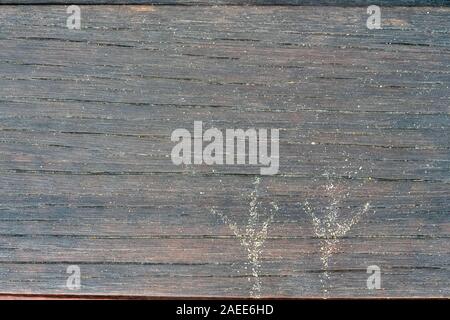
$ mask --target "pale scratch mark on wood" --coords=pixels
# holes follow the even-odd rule
[[[130,5],[125,7],[131,10],[131,11],[138,12],[153,12],[156,10],[155,6],[151,5]]]
[[[353,211],[348,218],[342,216],[342,203],[350,194],[349,190],[341,184],[336,185],[332,181],[325,186],[325,192],[331,199],[331,203],[324,208],[325,214],[320,218],[307,199],[303,206],[307,214],[311,217],[315,235],[320,239],[320,247],[321,261],[323,269],[323,279],[320,280],[325,293],[327,293],[326,284],[329,280],[329,262],[332,256],[336,251],[339,245],[340,239],[346,235],[354,225],[356,225],[368,211],[370,207],[370,203],[366,202],[363,207]]]
[[[275,215],[279,211],[278,205],[274,202],[270,203],[272,207],[268,209],[264,208],[259,200],[258,188],[260,184],[260,178],[256,176],[254,183],[254,189],[250,195],[249,212],[249,216],[245,231],[241,230],[237,224],[233,222],[225,215],[212,208],[211,213],[220,217],[224,224],[228,225],[228,226],[233,233],[239,240],[242,247],[244,247],[247,253],[248,263],[251,270],[251,277],[248,277],[248,281],[252,281],[253,277],[253,283],[250,295],[255,298],[259,298],[261,295],[261,281],[259,277],[261,266],[260,257],[262,253],[264,243],[267,237],[269,227]]]

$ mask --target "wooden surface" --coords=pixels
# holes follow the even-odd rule
[[[300,6],[367,6],[373,5],[386,6],[442,6],[450,4],[450,0],[362,0],[0,0],[0,4],[65,4],[69,5],[76,4],[146,4],[169,5],[204,5],[208,6],[225,5],[237,5],[241,6],[256,5],[277,5]]]
[[[367,30],[365,7],[276,7],[82,6],[82,31],[66,29],[66,6],[1,6],[0,17],[0,292],[4,294],[73,294],[78,295],[294,297],[438,297],[449,297],[450,174],[449,123],[450,7],[382,7],[382,30]],[[172,130],[183,127],[192,131],[194,121],[202,121],[205,128],[280,128],[280,174],[259,177],[259,168],[252,166],[174,166],[170,160]],[[66,289],[67,266],[80,265],[82,289],[77,292]],[[368,290],[366,268],[372,264],[381,267],[382,290]]]

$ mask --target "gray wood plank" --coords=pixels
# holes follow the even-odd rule
[[[2,6],[0,12],[0,251],[0,294],[70,294],[172,296],[344,297],[353,296],[410,297],[449,296],[450,167],[449,124],[450,8],[388,8],[382,11],[382,30],[367,30],[365,8],[317,7],[190,7],[164,6],[82,6],[82,30],[66,29],[66,6]],[[280,173],[274,176],[262,176],[255,192],[259,166],[174,166],[170,159],[172,130],[183,127],[192,131],[193,122],[202,120],[205,128],[280,128]],[[249,232],[246,246],[235,236],[234,224],[245,235],[246,230],[262,231],[265,220],[251,221],[251,204],[260,201],[260,219],[274,201],[279,208],[260,238]],[[381,267],[382,290],[367,290],[367,269],[371,264]],[[82,290],[72,291],[66,287],[68,265],[80,266]],[[315,224],[310,211],[331,224],[325,235]]]
[[[87,5],[91,4],[144,4],[167,5],[206,5],[210,6],[223,5],[278,5],[301,6],[368,6],[372,5],[387,6],[444,6],[450,4],[449,0],[367,0],[74,0],[0,0],[0,4],[65,4],[69,5],[76,4],[83,4]]]

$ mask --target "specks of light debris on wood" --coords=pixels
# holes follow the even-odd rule
[[[65,6],[2,7],[0,11],[0,290],[4,293],[74,294],[65,288],[67,265],[80,265],[83,289],[75,294],[102,294],[171,296],[247,296],[252,289],[251,270],[242,272],[249,259],[230,229],[209,211],[212,206],[243,227],[248,223],[248,196],[254,188],[253,179],[260,169],[237,166],[175,167],[170,160],[170,133],[177,128],[191,128],[195,119],[219,128],[280,127],[280,175],[261,180],[261,201],[278,203],[279,211],[270,226],[259,258],[260,296],[323,296],[320,239],[302,205],[308,199],[320,213],[330,205],[330,196],[320,190],[331,181],[346,185],[351,191],[339,209],[349,212],[368,204],[377,214],[368,214],[339,238],[339,245],[327,262],[327,296],[449,296],[449,70],[449,8],[390,8],[383,10],[383,30],[367,30],[365,8],[305,7],[156,7],[151,10],[120,6],[82,6],[82,31],[67,31]],[[373,264],[381,267],[383,290],[369,291],[366,287],[366,267]]]

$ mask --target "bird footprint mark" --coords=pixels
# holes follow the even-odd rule
[[[329,280],[329,276],[328,272],[330,259],[337,249],[340,241],[349,231],[352,227],[358,223],[365,214],[369,211],[370,203],[366,202],[363,207],[352,210],[350,214],[343,215],[343,203],[349,195],[348,189],[342,185],[336,185],[331,182],[325,186],[325,193],[331,200],[329,204],[322,210],[314,210],[309,201],[305,201],[304,205],[304,209],[311,218],[315,235],[320,239],[320,249],[321,261],[324,273],[323,274],[325,280]],[[325,293],[328,291],[325,287],[324,280],[320,279]],[[324,211],[324,213],[318,214],[317,211]]]
[[[261,293],[261,281],[259,277],[261,265],[260,260],[264,243],[267,237],[269,226],[278,210],[277,203],[271,202],[272,207],[268,209],[264,207],[259,198],[258,188],[260,184],[260,179],[258,176],[253,183],[254,189],[250,195],[249,212],[249,217],[245,229],[240,228],[236,223],[231,221],[227,216],[211,208],[211,213],[220,217],[224,224],[226,224],[238,239],[242,247],[244,247],[247,253],[248,262],[247,263],[251,270],[251,274],[248,278],[249,281],[254,281],[250,293],[251,297],[259,298]]]

